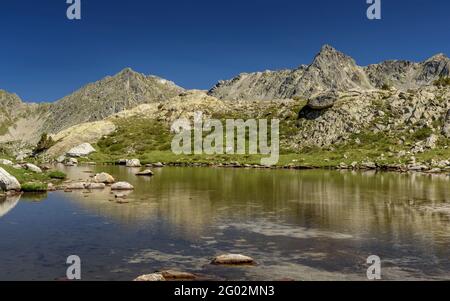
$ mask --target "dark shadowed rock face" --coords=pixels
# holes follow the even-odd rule
[[[308,107],[314,110],[321,110],[330,108],[334,105],[338,98],[338,94],[334,91],[332,91],[328,92],[322,93],[311,99],[310,99],[308,103]]]

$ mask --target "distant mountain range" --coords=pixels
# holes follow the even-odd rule
[[[221,81],[208,92],[209,96],[222,100],[268,100],[302,98],[308,98],[318,93],[331,90],[342,92],[356,90],[361,92],[379,89],[386,85],[405,91],[429,85],[439,78],[449,76],[450,72],[450,59],[442,53],[420,63],[405,61],[388,61],[364,67],[358,66],[354,59],[325,44],[310,65],[304,65],[292,70],[270,71],[251,73],[245,73],[226,81]],[[172,82],[155,76],[146,76],[127,68],[117,74],[88,85],[54,103],[35,104],[25,103],[16,95],[0,90],[0,142],[19,141],[36,142],[42,132],[55,134],[74,125],[101,120],[124,110],[128,110],[143,104],[168,101],[186,91]]]
[[[251,73],[244,73],[230,80],[220,82],[210,90],[209,94],[220,99],[283,99],[297,97],[307,98],[317,93],[330,90],[345,91],[356,89],[361,91],[382,88],[385,84],[401,90],[413,89],[430,84],[440,77],[450,75],[450,59],[443,54],[438,54],[423,62],[419,63],[407,61],[387,61],[365,67],[358,66],[352,58],[338,51],[329,45],[325,44],[309,66],[304,65],[292,70],[271,71]]]

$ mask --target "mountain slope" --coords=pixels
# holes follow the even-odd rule
[[[112,77],[107,77],[97,82],[88,85],[56,102],[50,109],[50,115],[43,128],[44,132],[56,133],[69,127],[80,123],[98,121],[126,109],[130,109],[142,104],[167,100],[185,91],[171,82],[155,76],[148,76],[135,72],[128,68]]]
[[[147,76],[126,68],[114,76],[109,76],[101,80],[86,86],[54,103],[36,104],[23,103],[17,95],[0,90],[0,142],[24,141],[31,144],[36,143],[42,133],[54,134],[78,124],[99,121],[124,110],[131,109],[139,105],[167,100],[182,93],[184,89],[167,80],[154,76]]]
[[[253,99],[259,100],[276,99],[284,99],[296,97],[307,98],[324,91],[333,90],[344,92],[350,90],[367,91],[380,88],[387,85],[403,90],[419,88],[430,84],[440,77],[449,75],[450,65],[450,59],[441,53],[421,63],[417,63],[405,61],[388,61],[365,67],[359,67],[352,58],[338,51],[329,45],[325,44],[309,66],[303,66],[294,70],[271,71],[243,74],[227,81],[221,81],[209,91],[209,95],[224,99],[232,100]]]

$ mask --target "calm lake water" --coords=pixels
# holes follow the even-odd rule
[[[109,189],[98,192],[54,192],[44,195],[24,195],[20,200],[12,198],[0,202],[0,280],[51,280],[63,278],[66,272],[66,258],[70,255],[79,255],[82,261],[82,279],[87,280],[131,280],[139,275],[165,269],[174,269],[197,273],[216,280],[366,280],[366,260],[372,254],[382,258],[382,275],[384,280],[450,279],[450,179],[446,176],[413,175],[389,173],[354,173],[350,172],[187,168],[170,168],[156,169],[154,178],[139,178],[133,175],[137,170],[118,167],[96,166],[67,168],[63,169],[74,179],[86,179],[94,172],[106,171],[119,179],[132,183],[136,189],[128,197],[129,204],[117,204]],[[253,267],[222,267],[209,265],[211,258],[222,253],[240,253],[253,257],[259,264]]]

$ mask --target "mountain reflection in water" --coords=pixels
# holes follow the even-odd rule
[[[110,259],[101,259],[102,265],[112,264],[116,269],[93,268],[88,275],[94,279],[131,279],[135,276],[165,267],[186,269],[204,274],[213,274],[224,279],[275,280],[287,277],[299,280],[365,279],[366,257],[375,254],[383,259],[385,278],[390,279],[450,279],[450,199],[449,180],[448,176],[365,172],[346,172],[315,170],[307,171],[195,168],[172,168],[154,169],[155,176],[151,178],[135,177],[136,169],[112,166],[89,167],[63,167],[71,178],[82,180],[97,172],[108,172],[118,179],[130,182],[136,189],[127,196],[128,204],[118,204],[110,190],[66,193],[60,192],[51,193],[43,202],[54,212],[53,206],[65,206],[62,215],[75,212],[78,220],[88,219],[97,226],[78,225],[75,229],[68,227],[65,233],[77,236],[88,246],[97,237],[96,250],[84,256],[100,256],[102,248],[114,253]],[[209,257],[223,252],[238,252],[254,257],[260,264],[255,268],[230,270],[208,266]],[[14,210],[0,219],[0,236],[8,218],[26,221],[28,217]],[[59,237],[60,243],[64,245],[64,237]],[[3,207],[0,203],[0,217]]]

